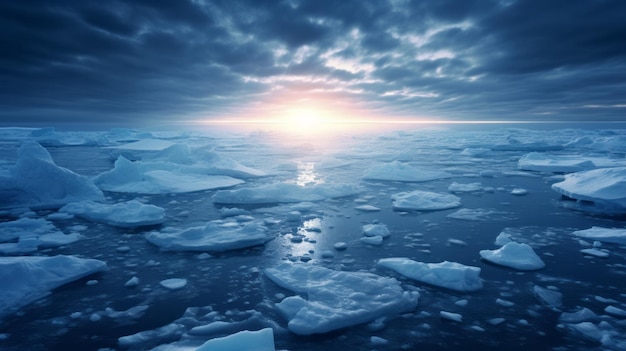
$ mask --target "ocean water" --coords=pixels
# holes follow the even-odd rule
[[[272,132],[216,133],[209,131],[152,134],[158,139],[187,143],[193,148],[208,147],[247,166],[267,172],[270,176],[250,179],[232,189],[249,188],[277,182],[294,183],[304,187],[320,184],[357,184],[362,190],[355,195],[318,201],[302,207],[301,216],[293,220],[293,203],[241,205],[215,204],[212,197],[216,190],[176,194],[144,195],[106,192],[109,202],[137,199],[166,209],[166,222],[158,226],[122,229],[77,218],[53,221],[64,233],[79,232],[86,238],[61,248],[41,250],[35,255],[67,254],[106,261],[108,270],[63,286],[0,321],[0,350],[128,349],[143,350],[182,340],[197,342],[247,329],[274,328],[276,350],[529,350],[585,350],[616,349],[616,343],[602,342],[572,331],[559,322],[560,312],[574,312],[586,306],[610,325],[614,341],[624,340],[626,322],[603,312],[606,306],[626,307],[626,247],[608,243],[595,244],[610,253],[606,259],[584,255],[579,251],[594,243],[581,241],[570,233],[595,226],[623,229],[626,216],[563,198],[550,187],[564,176],[560,173],[520,171],[517,160],[531,152],[624,161],[626,132],[617,125],[491,125],[487,126],[426,126],[393,131],[288,136]],[[369,272],[397,278],[405,289],[420,292],[418,308],[399,316],[389,315],[380,323],[354,326],[319,335],[299,336],[287,331],[287,322],[273,306],[283,297],[295,294],[274,284],[262,271],[288,261],[353,272]],[[253,218],[276,220],[268,229],[275,238],[260,246],[197,257],[201,252],[165,252],[147,241],[142,234],[167,227],[186,228],[222,218],[221,208],[240,208]],[[449,261],[480,267],[484,288],[467,294],[419,283],[375,266],[380,258],[403,257],[427,263]],[[70,146],[48,140],[47,148],[57,165],[90,177],[111,169],[119,151],[97,143],[79,143]],[[461,207],[437,211],[394,211],[391,196],[396,193],[417,190],[448,193],[451,183],[480,183],[481,190],[455,193],[461,200]],[[516,241],[529,244],[546,264],[544,269],[526,272],[481,261],[479,250],[499,248],[493,241],[504,230]],[[189,307],[202,307],[187,312],[188,320],[229,322],[228,328],[205,335],[189,335],[187,326],[172,334],[160,333],[130,348],[118,345],[118,338],[178,322]],[[448,172],[449,177],[420,182],[363,179],[363,175],[373,167],[395,161],[423,170]],[[0,166],[7,170],[16,159],[15,149],[30,136],[5,133],[0,145]],[[392,233],[379,247],[361,243],[363,224],[384,223]],[[558,310],[544,304],[533,293],[534,285],[561,292],[564,300]],[[491,211],[485,218],[459,219],[447,216],[461,209],[479,209]],[[143,315],[112,318],[106,314],[107,308],[122,312],[134,306],[148,306]],[[186,278],[186,287],[172,292],[158,285],[166,278]],[[441,319],[440,310],[462,314],[462,323]],[[0,221],[16,220],[20,211],[6,210],[0,213]],[[130,152],[127,157],[149,161],[151,152]],[[37,210],[29,216],[43,218],[57,210]],[[367,204],[381,209],[375,212],[358,211],[355,207]],[[141,280],[136,288],[123,286],[134,275]],[[387,344],[372,344],[372,335],[388,340]],[[348,243],[346,251],[332,248],[336,242]],[[495,302],[498,298],[514,303],[507,308]],[[333,258],[322,258],[322,251],[333,251]],[[524,195],[512,195],[513,189],[526,189]],[[489,322],[496,317],[504,320],[496,326]],[[88,132],[85,138],[93,138],[98,132]],[[64,140],[60,131],[55,140]],[[575,142],[588,138],[592,143]]]

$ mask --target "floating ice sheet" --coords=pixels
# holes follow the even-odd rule
[[[373,180],[397,181],[404,182],[422,182],[452,177],[452,175],[446,172],[440,171],[424,170],[403,163],[398,161],[394,161],[392,162],[372,167],[367,171],[362,179]]]
[[[41,248],[47,248],[56,247],[69,244],[81,239],[82,235],[76,233],[66,234],[59,230],[50,222],[44,219],[39,219],[23,218],[15,221],[5,222],[0,223],[0,253],[5,254],[24,254],[34,252]]]
[[[92,221],[104,223],[113,226],[125,228],[145,226],[159,224],[165,222],[165,209],[152,205],[142,203],[136,200],[130,201],[113,204],[104,204],[91,201],[83,201],[69,204],[60,209],[59,212],[69,213]]]
[[[265,270],[266,275],[279,286],[303,295],[305,298],[298,296],[287,297],[275,307],[289,320],[288,326],[289,330],[297,334],[304,335],[323,333],[342,328],[369,322],[380,317],[398,314],[412,310],[417,306],[419,293],[404,291],[397,280],[376,275],[370,273],[337,271],[317,266],[305,264],[291,264],[286,263]]]
[[[552,185],[552,189],[568,197],[578,200],[590,201],[601,207],[607,207],[610,209],[618,209],[622,212],[626,212],[626,167],[617,167],[615,168],[605,168],[579,172],[566,175],[564,181]]]
[[[439,263],[426,263],[414,261],[407,258],[385,258],[378,261],[377,265],[383,267],[390,269],[408,278],[432,285],[458,291],[474,291],[483,288],[482,279],[479,277],[481,269],[477,267],[464,265],[459,263],[446,261]]]
[[[553,155],[542,153],[533,152],[523,156],[518,162],[518,167],[523,170],[546,172],[559,172],[563,173],[576,172],[596,168],[596,165],[590,160],[580,156],[574,155]]]
[[[272,239],[272,236],[268,235],[264,226],[253,222],[242,225],[225,224],[217,222],[209,222],[205,225],[181,230],[176,228],[166,228],[159,232],[152,232],[145,235],[146,239],[153,244],[167,251],[224,251],[235,250],[253,246],[261,245]]]
[[[576,236],[588,239],[611,243],[622,244],[626,244],[626,229],[618,228],[607,228],[594,226],[591,228],[583,230],[575,231],[572,234]]]
[[[416,191],[397,193],[392,195],[393,205],[394,209],[401,210],[420,210],[427,211],[448,209],[458,207],[461,205],[460,198],[451,194],[430,192],[426,191],[414,190]]]
[[[275,183],[257,187],[245,188],[230,190],[223,190],[217,191],[213,197],[214,203],[235,204],[259,204],[288,203],[310,201],[317,201],[348,196],[357,194],[361,191],[359,187],[349,184],[322,184],[306,186],[299,186],[295,184],[287,183]]]

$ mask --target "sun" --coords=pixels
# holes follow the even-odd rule
[[[320,111],[308,108],[295,108],[287,112],[286,120],[285,122],[296,128],[314,128],[318,127],[324,123],[324,119]]]

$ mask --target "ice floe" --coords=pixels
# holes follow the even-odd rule
[[[514,216],[509,212],[499,211],[492,209],[485,209],[477,208],[475,209],[463,208],[447,215],[446,217],[450,218],[466,220],[477,221],[500,220],[509,220]]]
[[[553,310],[557,311],[561,308],[563,295],[560,292],[535,285],[533,288],[533,293],[540,302]]]
[[[617,167],[615,168],[603,168],[569,174],[565,175],[565,180],[552,185],[552,189],[570,198],[585,201],[589,201],[600,207],[606,207],[610,209],[617,209],[621,212],[626,212],[626,167]]]
[[[137,161],[133,162],[121,156],[115,162],[113,169],[100,174],[93,178],[94,183],[101,189],[106,191],[128,193],[151,194],[182,193],[231,187],[245,182],[242,180],[222,175],[208,175],[195,172],[189,172],[187,168],[175,167],[168,163],[153,163]]]
[[[384,224],[379,223],[377,224],[367,224],[362,226],[362,231],[365,236],[370,237],[379,236],[385,238],[389,237],[391,233],[387,226]]]
[[[83,201],[68,204],[59,210],[58,212],[69,213],[88,220],[107,224],[112,226],[126,228],[154,225],[163,223],[165,220],[165,209],[152,205],[142,203],[137,200],[130,200],[130,201],[113,204],[104,204],[91,201]]]
[[[54,289],[60,286],[91,274],[105,270],[107,266],[105,262],[93,259],[84,259],[71,256],[58,255],[50,257],[0,257],[0,300],[0,318],[15,311],[21,307],[37,300],[47,295]]]
[[[500,265],[523,271],[532,270],[537,270],[545,267],[544,263],[529,245],[515,242],[509,242],[500,248],[495,250],[481,250],[479,253],[482,258],[490,262]]]
[[[596,240],[598,241],[619,244],[626,244],[626,229],[618,228],[607,228],[595,226],[589,229],[574,231],[572,234],[576,236],[592,240]]]
[[[414,261],[407,258],[385,258],[378,261],[377,266],[384,267],[390,269],[408,278],[432,285],[458,291],[475,291],[481,289],[483,285],[480,275],[481,269],[477,267],[464,265],[459,263],[446,261],[439,263],[426,263]]]
[[[393,208],[397,210],[413,210],[422,211],[443,210],[461,206],[460,198],[451,194],[431,192],[427,191],[415,190],[414,191],[397,193],[392,195],[393,204]]]
[[[357,194],[361,192],[360,188],[354,185],[348,184],[321,184],[306,186],[300,186],[290,183],[274,183],[257,187],[243,188],[232,190],[219,190],[214,194],[213,199],[215,203],[234,204],[262,204],[285,203],[312,201],[320,201],[333,198],[338,198]]]
[[[0,172],[0,208],[5,208],[23,206],[29,206],[41,208],[53,208],[60,207],[70,202],[85,200],[104,201],[104,195],[87,177],[77,174],[65,168],[56,165],[48,151],[36,142],[26,141],[17,150],[18,159],[14,166],[5,173]]]
[[[273,330],[270,328],[266,328],[258,331],[250,331],[246,330],[223,337],[212,339],[208,341],[194,351],[233,351],[237,350],[256,351],[275,351]]]
[[[185,229],[173,228],[165,228],[159,232],[151,232],[146,234],[145,237],[148,241],[166,251],[224,251],[235,250],[263,244],[273,238],[267,231],[266,227],[255,222],[250,222],[242,225],[230,223],[224,223],[217,221],[211,221],[202,226],[193,227]]]
[[[470,183],[462,183],[452,182],[448,188],[449,191],[452,192],[462,193],[467,192],[479,192],[483,190],[483,188],[482,184],[478,182]]]
[[[582,171],[596,168],[596,165],[591,160],[575,155],[553,155],[542,153],[532,152],[519,159],[518,164],[519,169],[533,171],[566,173]]]
[[[36,219],[26,218],[22,218],[14,221],[4,222],[0,223],[0,253],[5,255],[18,254],[25,254],[34,252],[41,248],[50,248],[70,244],[81,239],[83,236],[77,233],[66,234],[55,227],[53,223],[41,218]]]
[[[324,333],[331,331],[372,321],[380,317],[393,315],[413,310],[417,306],[419,294],[415,292],[404,291],[396,279],[380,276],[370,273],[337,271],[322,267],[305,264],[294,264],[284,263],[273,268],[265,269],[266,274],[275,284],[304,296],[288,296],[275,306],[288,321],[288,329],[296,334],[305,335]]]
[[[446,172],[441,171],[423,170],[398,161],[393,161],[393,162],[375,166],[368,170],[363,177],[363,179],[370,180],[380,180],[406,182],[422,182],[452,177],[452,175]]]

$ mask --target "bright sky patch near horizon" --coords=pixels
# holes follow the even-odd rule
[[[65,124],[98,124],[116,126],[145,126],[203,121],[209,124],[221,121],[260,123],[271,121],[295,128],[316,129],[357,121],[373,123],[460,121],[626,121],[626,46],[622,43],[626,33],[626,1],[456,0],[434,1],[372,0],[298,0],[262,2],[250,0],[217,1],[161,0],[146,2],[116,0],[104,2],[71,0],[37,1],[0,3],[1,42],[6,54],[1,56],[0,125],[23,126],[53,126]]]

